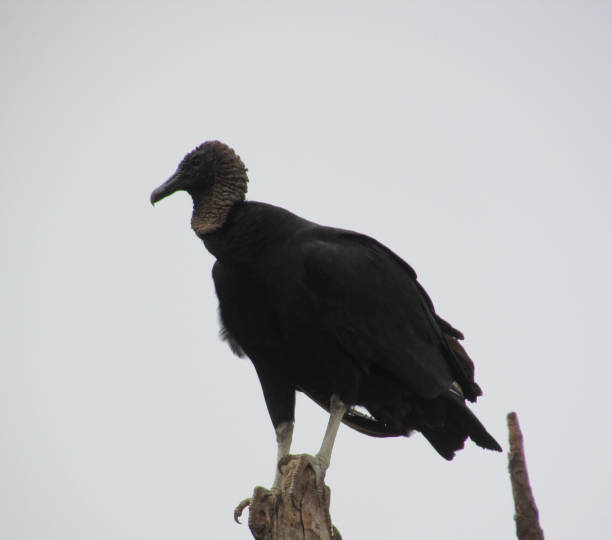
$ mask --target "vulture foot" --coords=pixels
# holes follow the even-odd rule
[[[234,510],[234,521],[239,524],[242,524],[240,519],[244,510],[252,505],[254,500],[261,502],[261,498],[273,497],[274,503],[273,508],[276,510],[280,501],[280,489],[274,487],[269,490],[262,487],[256,487],[253,496],[243,500],[238,504]],[[249,527],[250,525],[250,513],[249,515]]]
[[[297,484],[301,476],[307,467],[311,468],[315,475],[315,482],[317,490],[322,494],[324,493],[324,480],[326,471],[329,466],[329,461],[326,457],[320,453],[314,456],[307,454],[302,454],[298,456],[294,456],[290,455],[286,456],[279,461],[279,469],[282,470],[282,467],[288,463],[291,459],[298,457],[297,467],[292,467],[287,478],[288,486],[288,490],[293,504],[296,509],[301,509],[296,497],[297,491]]]

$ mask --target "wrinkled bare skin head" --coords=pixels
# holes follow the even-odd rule
[[[246,168],[240,159],[230,147],[218,141],[209,141],[202,144],[184,157],[174,174],[163,184],[154,190],[151,195],[151,204],[155,203],[177,191],[183,190],[193,194],[194,192],[210,190],[215,183],[217,176],[226,177],[231,176],[244,179],[246,188]]]
[[[248,183],[247,170],[239,156],[227,145],[218,141],[209,141],[202,144],[185,156],[174,174],[165,182],[152,192],[150,199],[153,204],[178,191],[186,191],[191,195],[194,205],[191,225],[197,234],[202,235],[222,227],[229,210],[234,203],[244,199]]]

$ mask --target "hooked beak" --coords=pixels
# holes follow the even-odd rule
[[[170,195],[184,188],[183,182],[181,177],[178,171],[165,182],[157,188],[151,193],[150,200],[153,205],[157,202]]]

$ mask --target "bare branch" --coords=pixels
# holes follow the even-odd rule
[[[510,475],[515,506],[515,515],[517,538],[521,540],[544,540],[544,535],[539,523],[538,512],[529,481],[523,445],[523,438],[516,413],[512,412],[507,415],[507,421],[509,433],[510,450],[508,455]]]

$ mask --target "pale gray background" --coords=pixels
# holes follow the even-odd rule
[[[283,2],[4,2],[0,11],[2,136],[2,318],[0,538],[61,540],[250,538],[247,528],[232,523],[232,508],[258,484],[270,485],[274,468],[275,438],[251,363],[233,357],[217,336],[217,305],[209,272],[214,261],[189,229],[190,200],[181,193],[151,208],[148,193],[171,173],[184,154],[206,139],[219,138],[235,148],[250,169],[250,198],[281,205],[313,220],[366,232],[390,246],[414,266],[442,315],[463,330],[485,394],[473,409],[507,450],[505,413],[517,409],[525,433],[531,479],[548,539],[609,538],[612,534],[610,311],[611,287],[612,8],[610,2],[308,2],[308,6]],[[328,476],[334,520],[346,539],[514,538],[513,510],[505,457],[470,445],[448,464],[420,437],[377,441],[342,426]],[[305,398],[298,399],[295,450],[314,452],[320,443],[327,416]]]

